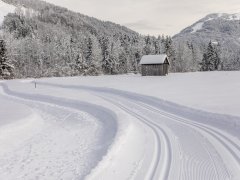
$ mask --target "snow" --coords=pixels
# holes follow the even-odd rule
[[[201,30],[204,24],[204,22],[200,22],[196,24],[192,27],[192,32],[190,33],[195,33],[200,30]]]
[[[10,5],[6,3],[1,0],[0,1],[0,25],[1,25],[5,16],[9,13],[13,13],[15,11],[16,7],[12,5]]]
[[[217,17],[221,17],[225,14],[223,13],[219,13],[218,12]]]
[[[208,18],[205,22],[214,20],[214,18]]]
[[[0,110],[0,129],[0,178],[5,179],[57,179],[81,179],[94,180],[102,179],[106,180],[145,179],[173,180],[177,179],[192,180],[222,180],[229,179],[238,180],[240,176],[240,111],[239,113],[240,72],[201,72],[195,73],[171,74],[165,77],[143,77],[139,75],[130,75],[87,77],[47,78],[36,80],[38,88],[35,88],[33,79],[19,80],[0,82]]]
[[[214,45],[218,45],[220,44],[216,41],[212,41],[212,44]]]
[[[229,20],[240,20],[240,13],[236,14],[233,14],[228,17]]]
[[[114,117],[103,108],[84,103],[76,102],[71,103],[66,100],[58,98],[47,98],[48,102],[44,101],[44,96],[33,97],[13,92],[5,88],[5,93],[17,96],[14,100],[31,109],[38,118],[28,118],[21,123],[17,123],[12,127],[3,126],[1,130],[6,128],[3,138],[3,140],[9,142],[10,146],[14,146],[10,152],[7,147],[0,145],[4,152],[0,154],[0,177],[4,177],[4,179],[13,179],[18,176],[21,179],[45,179],[50,176],[53,179],[59,179],[59,177],[66,179],[74,179],[81,178],[88,174],[91,170],[101,159],[108,149],[116,133],[116,122]],[[7,110],[10,111],[16,107],[12,106]],[[7,96],[8,100],[12,101],[11,96]],[[33,102],[33,98],[38,99],[38,102]],[[13,133],[16,133],[15,138],[11,138]],[[98,120],[96,121],[94,116],[98,116]],[[84,112],[78,110],[78,108],[84,110]],[[22,84],[27,84],[26,81]],[[16,165],[12,164],[13,161]]]
[[[227,20],[232,21],[240,20],[240,13],[230,14],[219,13],[218,16],[218,18],[223,18]]]
[[[143,56],[140,62],[141,65],[148,64],[163,64],[165,61],[167,57],[167,56],[166,54],[162,54],[160,55],[147,55]]]
[[[140,75],[130,76],[127,75],[113,76],[85,77],[81,78],[66,78],[65,84],[89,86],[106,87],[118,89],[142,94],[160,98],[161,99],[173,102],[178,104],[203,110],[217,113],[235,115],[240,116],[240,112],[238,108],[240,105],[240,101],[235,97],[239,97],[240,84],[239,83],[240,72],[198,72],[194,73],[182,73],[170,74],[165,77],[141,77]],[[47,81],[50,82],[61,84],[63,79],[59,78],[53,78]]]

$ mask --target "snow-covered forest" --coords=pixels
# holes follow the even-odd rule
[[[167,53],[174,62],[175,57],[172,39],[167,36],[159,36],[158,38],[150,36],[142,36],[135,32],[119,25],[109,22],[103,22],[96,19],[72,12],[66,9],[40,1],[32,1],[22,0],[21,3],[25,7],[19,6],[16,8],[15,13],[9,13],[4,19],[2,27],[3,32],[3,36],[6,46],[8,58],[15,67],[14,72],[16,78],[39,77],[87,75],[110,74],[119,74],[131,72],[138,72],[138,64],[142,56],[146,54],[154,54]],[[20,2],[7,0],[6,2],[15,4]]]

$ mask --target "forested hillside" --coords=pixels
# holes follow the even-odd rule
[[[193,70],[205,69],[214,70],[240,70],[240,14],[210,14],[197,22],[181,31],[181,32],[173,37],[178,54],[178,60],[190,65]],[[213,63],[217,63],[218,68],[213,68]],[[209,67],[204,67],[204,64],[208,64]],[[186,54],[182,57],[181,54]]]
[[[87,75],[110,74],[118,74],[132,72],[138,72],[138,64],[142,55],[151,54],[167,53],[174,64],[175,57],[171,38],[162,36],[157,38],[150,36],[142,36],[135,32],[125,27],[109,22],[105,22],[77,13],[68,10],[42,1],[22,0],[4,0],[4,2],[12,4],[16,6],[15,13],[9,13],[4,19],[2,26],[3,36],[6,46],[8,58],[12,63],[15,68],[13,71],[16,78],[37,77]]]

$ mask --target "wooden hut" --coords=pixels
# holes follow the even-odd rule
[[[168,74],[169,69],[169,65],[170,65],[168,56],[166,54],[162,54],[160,55],[147,55],[143,56],[140,62],[141,68],[142,76],[164,76]]]

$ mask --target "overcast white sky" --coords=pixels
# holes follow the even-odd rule
[[[164,34],[169,35],[174,35],[179,32],[184,28],[192,24],[205,16],[210,13],[240,13],[240,0],[45,0],[48,2],[65,7],[71,10],[103,20],[107,21],[111,21],[128,27],[142,34],[147,35],[147,34],[154,35]]]

